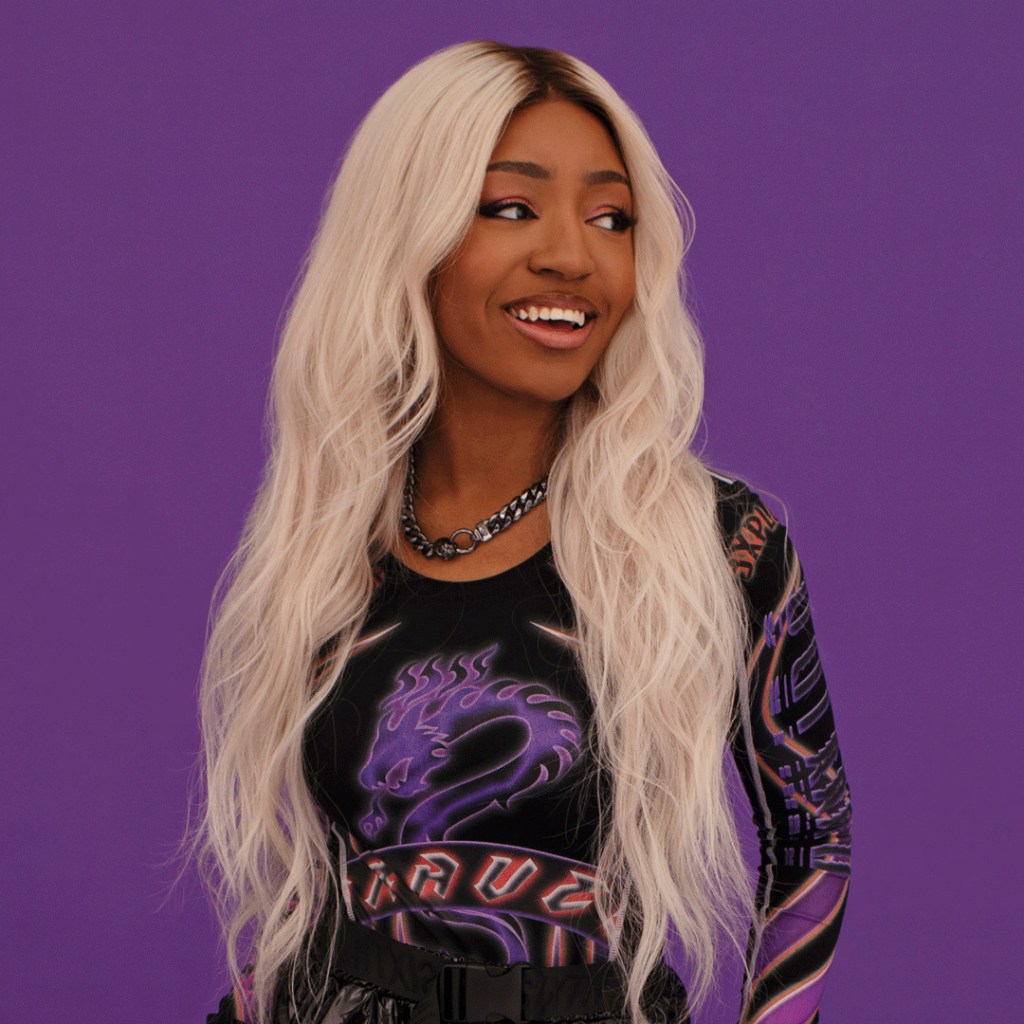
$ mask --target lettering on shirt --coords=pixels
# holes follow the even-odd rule
[[[770,534],[778,525],[777,519],[764,504],[759,504],[743,516],[738,527],[729,542],[729,562],[735,574],[743,581],[751,579],[756,571],[758,561],[764,549]]]

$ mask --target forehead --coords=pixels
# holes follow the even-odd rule
[[[625,168],[616,146],[602,122],[590,112],[571,102],[556,99],[542,101],[518,112],[512,116],[492,154],[491,163],[503,160],[533,161],[556,170],[559,165],[590,170],[616,169],[625,174]]]

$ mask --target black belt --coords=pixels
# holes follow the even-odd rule
[[[626,1016],[623,980],[617,966],[611,963],[546,967],[522,964],[508,966],[465,963],[390,938],[366,926],[345,922],[335,938],[329,971],[334,982],[353,981],[366,984],[386,994],[414,1004],[408,1024],[482,1024],[501,1021],[528,1022],[573,1018],[594,1020]],[[675,1022],[687,1020],[684,988],[670,969],[664,966],[653,976],[648,988],[651,999],[666,998],[667,1017]]]

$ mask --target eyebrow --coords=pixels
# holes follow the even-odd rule
[[[525,161],[514,161],[508,160],[493,163],[487,166],[486,171],[504,171],[542,180],[548,180],[553,176],[550,170],[536,163]],[[598,185],[610,183],[620,183],[631,188],[628,178],[620,172],[609,169],[605,170],[585,172],[582,177],[586,185]]]

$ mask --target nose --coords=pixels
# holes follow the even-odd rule
[[[539,222],[535,245],[529,257],[529,269],[537,274],[555,276],[568,280],[574,280],[586,277],[594,271],[594,260],[588,245],[586,234],[588,226],[580,220],[577,210],[560,216],[550,215]]]

